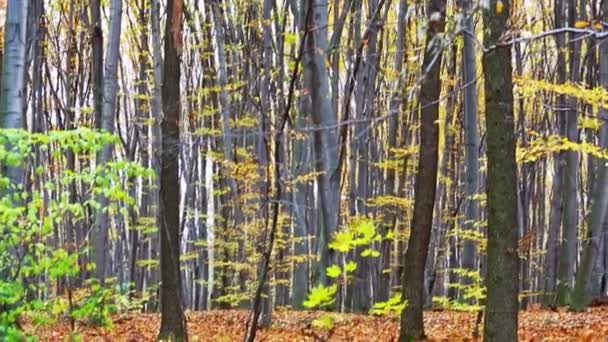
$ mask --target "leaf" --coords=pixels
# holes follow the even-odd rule
[[[374,249],[370,248],[366,249],[361,253],[362,258],[363,257],[378,257],[380,256],[380,252]]]
[[[590,23],[587,21],[581,20],[579,20],[575,22],[574,25],[575,28],[585,28],[590,26]]]
[[[326,314],[325,314],[314,320],[312,323],[313,326],[318,328],[333,329],[335,323],[335,319],[332,315]]]
[[[594,20],[593,22],[593,26],[596,30],[600,31],[604,29],[604,26],[600,20]]]
[[[497,14],[501,14],[504,10],[504,3],[502,1],[498,0],[496,4],[496,12]]]
[[[583,117],[579,119],[579,127],[594,130],[599,130],[603,125],[603,121],[597,118],[589,117]]]
[[[303,302],[304,307],[309,309],[328,306],[332,305],[335,301],[335,297],[337,290],[337,285],[335,284],[327,287],[320,285],[312,289],[308,296],[307,300]]]
[[[345,271],[351,273],[349,272],[353,272],[357,269],[358,265],[357,263],[351,260],[345,266]]]
[[[346,252],[350,251],[352,247],[353,238],[352,233],[351,233],[347,231],[343,231],[336,233],[336,234],[333,241],[329,244],[329,247],[337,251],[345,253]]]
[[[297,40],[298,36],[296,33],[292,33],[286,32],[284,35],[285,43],[288,44],[295,44]]]
[[[342,270],[339,266],[334,264],[328,267],[327,266],[326,272],[327,276],[333,278],[337,278],[342,274]]]
[[[384,302],[375,303],[370,311],[370,314],[375,315],[380,315],[382,316],[390,314],[400,314],[404,310],[407,305],[407,301],[403,300],[400,293],[395,293],[388,301]]]

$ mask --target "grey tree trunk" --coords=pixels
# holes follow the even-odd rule
[[[331,257],[328,245],[330,236],[336,231],[339,213],[339,200],[340,190],[339,186],[340,176],[337,169],[338,161],[337,116],[333,109],[329,84],[329,74],[326,66],[328,43],[327,33],[328,13],[328,0],[307,0],[307,10],[312,12],[308,15],[307,30],[311,31],[306,40],[304,72],[309,74],[312,106],[311,111],[311,117],[314,124],[321,129],[315,131],[314,136],[315,163],[316,171],[321,173],[318,178],[319,205],[320,215],[317,237],[319,260],[316,271],[317,281],[321,284],[328,284],[328,279],[325,272]]]
[[[309,243],[306,238],[310,233],[310,229],[308,217],[309,210],[308,195],[314,189],[306,182],[298,182],[295,186],[292,195],[294,203],[293,209],[295,220],[293,227],[294,242],[293,247],[293,255],[302,258],[307,256],[309,252]],[[295,262],[292,278],[292,291],[291,300],[292,308],[297,309],[303,309],[303,302],[306,298],[309,287],[309,262],[301,260],[300,262]],[[292,162],[293,177],[298,178],[296,177],[308,174],[313,169],[311,166],[311,146],[309,141],[299,139],[293,143]],[[299,106],[299,113],[296,119],[296,128],[305,125],[307,117],[311,112],[310,108],[311,104],[308,97],[304,97]],[[296,24],[296,30],[301,31],[304,29],[306,14],[301,14],[307,10],[300,11],[300,8],[292,0],[291,8]],[[308,87],[307,77],[310,73],[306,73],[304,79],[303,86]]]
[[[478,113],[477,70],[474,38],[468,34],[464,34],[463,59],[464,126],[465,154],[466,158],[465,177],[465,196],[467,196],[464,223],[464,229],[471,231],[476,230],[476,223],[479,221],[480,213],[479,201],[472,197],[480,191],[481,182],[480,184],[479,147],[480,141],[478,129]],[[476,269],[475,261],[476,243],[470,239],[465,239],[463,245],[463,249],[461,257],[462,268],[471,271]],[[464,29],[474,34],[473,15],[473,11],[472,0],[464,0],[462,4],[465,17],[463,25]],[[469,284],[471,280],[465,277],[464,282]]]
[[[357,87],[360,95],[357,115],[357,119],[366,121],[356,125],[353,143],[356,145],[356,159],[357,177],[356,182],[350,185],[356,190],[355,204],[357,215],[368,216],[367,201],[370,197],[371,191],[369,184],[371,159],[369,144],[372,133],[370,121],[374,114],[376,91],[376,86],[378,55],[378,35],[381,21],[380,16],[376,14],[379,4],[378,0],[369,0],[368,5],[369,29],[365,34],[367,45],[366,53],[362,61],[361,70],[358,75],[352,75],[359,80]],[[352,300],[352,310],[356,312],[368,312],[373,300],[371,283],[372,279],[371,260],[367,257],[360,256],[360,251],[356,250],[356,260],[359,266],[355,272],[355,280],[353,284],[354,294]]]
[[[24,86],[26,39],[28,10],[28,0],[9,0],[7,6],[4,43],[5,49],[2,62],[2,71],[0,95],[0,128],[6,128],[21,129],[25,128],[24,111],[24,99],[25,91]],[[25,179],[25,175],[22,169],[17,167],[1,167],[0,171],[8,176],[13,185],[24,184]]]
[[[518,313],[518,269],[519,265],[518,252],[517,191],[517,167],[515,158],[516,138],[514,129],[512,64],[511,45],[496,48],[484,54],[483,61],[485,80],[485,94],[488,170],[487,174],[488,240],[487,252],[488,266],[486,281],[487,288],[484,331],[484,341],[517,341]],[[489,45],[499,41],[506,31],[511,8],[509,0],[502,0],[504,7],[502,13],[495,13],[497,0],[491,0],[483,12],[484,24],[484,44]]]
[[[150,210],[149,215],[154,218],[156,227],[161,227],[160,216],[160,196],[159,198],[160,181],[162,145],[161,129],[162,111],[162,96],[161,91],[163,75],[163,66],[160,27],[160,5],[159,0],[150,0],[150,23],[152,43],[153,79],[150,118],[151,124],[148,132],[150,143],[148,147],[149,149],[150,167],[155,171],[156,177],[149,180],[149,184],[150,188],[155,190],[149,192],[149,206]],[[148,258],[153,259],[158,259],[158,250],[160,234],[154,234],[148,243]],[[159,280],[159,274],[158,269],[146,270],[146,283],[148,286],[157,284]],[[158,298],[152,297],[149,308],[154,309],[158,303]]]
[[[399,0],[399,7],[397,29],[397,48],[395,54],[395,62],[394,69],[400,71],[398,79],[393,88],[389,108],[388,131],[389,149],[401,147],[398,143],[399,118],[400,110],[405,107],[406,98],[405,97],[406,92],[405,85],[407,81],[408,71],[404,63],[407,23],[409,7],[407,0]],[[391,253],[393,241],[385,238],[381,243],[381,259],[379,287],[377,299],[380,301],[386,301],[390,295],[392,285],[398,281],[392,281],[390,277],[395,277],[396,272],[391,269]],[[397,178],[400,170],[398,169],[388,171],[386,183],[386,195],[399,196],[399,182]],[[387,231],[395,231],[398,218],[397,212],[393,213],[389,212],[387,216],[386,224],[388,225]],[[382,271],[387,269],[392,271],[387,273]]]
[[[557,305],[569,305],[577,258],[578,230],[578,199],[579,157],[577,151],[566,151],[565,156],[566,165],[565,167],[563,195],[563,217],[562,221],[563,229],[558,276]],[[578,115],[576,98],[571,97],[566,100],[567,109],[565,127],[566,125],[566,135],[569,140],[574,142],[578,141]],[[582,43],[579,39],[570,44],[570,82],[577,83],[580,79],[581,47]],[[569,26],[574,26],[576,15],[584,13],[577,8],[577,0],[569,0],[568,5]]]
[[[592,283],[592,271],[599,257],[602,243],[605,220],[608,207],[608,168],[605,160],[600,160],[595,161],[595,178],[593,182],[593,187],[590,200],[589,237],[583,248],[580,267],[577,271],[575,285],[572,296],[571,307],[577,311],[583,311],[587,307],[591,300],[593,295],[599,295],[599,293],[593,293],[593,289],[599,289],[599,284]],[[599,80],[601,88],[608,89],[608,44],[605,42],[599,42]],[[601,108],[599,116],[602,121],[602,126],[599,133],[599,146],[603,148],[608,148],[608,126],[605,121],[608,120],[608,108]],[[608,14],[608,1],[603,1],[603,11],[604,15]]]
[[[267,124],[272,116],[272,109],[270,96],[271,86],[271,75],[273,66],[272,53],[272,35],[271,22],[272,4],[271,0],[264,0],[263,5],[263,52],[262,61],[263,69],[260,87],[261,98],[260,129],[260,134],[258,138],[257,148],[258,166],[260,170],[260,174],[264,175],[268,169],[267,140],[264,133],[269,125]],[[270,227],[269,212],[268,208],[269,198],[269,184],[271,180],[269,173],[265,179],[261,180],[258,189],[265,203],[260,203],[259,216],[266,223],[265,230],[269,231]],[[262,316],[260,322],[260,327],[269,327],[272,319],[273,303],[269,284],[265,281],[264,288],[264,296],[262,299]],[[264,236],[265,240],[268,237]],[[264,244],[268,242],[264,241]]]
[[[122,15],[122,0],[112,0],[110,12],[110,32],[109,41],[105,65],[103,107],[101,121],[101,128],[106,131],[112,133],[114,132],[114,119],[116,110],[116,106],[118,87],[118,66],[120,54],[120,46]],[[110,219],[109,214],[106,210],[108,205],[108,199],[104,196],[100,196],[99,200],[101,207],[96,219],[95,246],[95,258],[97,278],[103,283],[106,275],[107,260],[108,254],[108,233]],[[106,164],[111,160],[112,154],[112,145],[106,145],[98,158],[100,165]]]
[[[26,40],[28,9],[28,0],[8,0],[7,7],[4,43],[5,49],[2,64],[2,80],[0,98],[0,127],[7,128],[24,128],[25,123],[23,110],[24,106],[24,98],[25,92],[24,87]],[[17,181],[20,179],[12,179]]]
[[[557,273],[559,265],[560,229],[561,225],[563,206],[562,186],[564,183],[564,169],[562,164],[564,159],[563,153],[559,153],[555,156],[553,168],[554,166],[553,183],[551,193],[551,205],[544,268],[544,301],[546,305],[551,305],[555,304],[556,298]],[[557,82],[561,84],[566,80],[565,57],[563,49],[565,45],[565,35],[555,35],[557,50]],[[561,27],[563,22],[563,0],[555,0],[554,7],[554,22],[556,27]],[[565,120],[563,112],[557,112],[557,129],[560,135],[565,133]],[[564,96],[558,94],[555,107],[560,108],[564,108]]]

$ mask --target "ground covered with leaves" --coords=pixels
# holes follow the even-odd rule
[[[260,330],[257,340],[262,341],[398,341],[399,318],[395,316],[389,317],[375,317],[363,315],[341,314],[332,314],[333,328],[315,327],[313,323],[320,317],[325,317],[326,313],[314,312],[276,311],[272,328]],[[608,341],[608,306],[591,309],[583,313],[575,313],[563,311],[533,310],[520,312],[520,341]],[[190,341],[242,341],[248,315],[248,311],[236,310],[191,312],[187,315]],[[97,328],[80,324],[75,327],[83,341],[154,341],[160,325],[160,317],[156,314],[128,314],[114,317],[114,322],[112,328]],[[473,313],[446,311],[425,311],[425,326],[430,341],[473,341],[472,335],[476,325],[477,315]],[[71,330],[69,322],[65,322],[60,325],[35,328],[30,325],[26,325],[29,332],[38,335],[41,341],[65,341]]]

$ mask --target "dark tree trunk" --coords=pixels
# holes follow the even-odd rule
[[[512,83],[511,46],[502,46],[485,53],[483,57],[485,80],[486,124],[488,169],[487,183],[488,227],[488,262],[486,282],[487,289],[484,339],[488,341],[517,341],[518,303],[518,269],[519,263],[517,250],[518,245],[517,208],[517,169],[515,157],[515,142]],[[504,7],[501,13],[495,13],[497,0],[491,0],[489,6],[484,11],[484,25],[486,29],[484,36],[485,45],[497,44],[505,33],[510,12],[510,3],[506,0],[502,2]]]
[[[100,0],[91,0],[90,6],[91,16],[91,27],[90,29],[92,49],[92,72],[94,101],[94,127],[101,128],[101,121],[103,102],[103,32],[101,22],[101,17]]]
[[[421,118],[419,163],[415,183],[415,203],[410,236],[404,262],[403,291],[403,298],[408,302],[401,318],[401,327],[400,340],[405,341],[424,338],[423,314],[424,294],[424,273],[431,233],[436,189],[438,161],[439,128],[437,124],[439,108],[438,100],[441,92],[440,74],[442,57],[442,49],[436,36],[444,30],[446,0],[431,0],[426,13],[430,19],[422,70],[423,80],[420,91],[420,112]]]
[[[160,189],[161,197],[160,227],[161,243],[161,325],[158,339],[187,340],[186,322],[182,304],[180,261],[180,219],[179,215],[180,189],[179,175],[180,125],[180,59],[183,4],[182,0],[168,0],[167,7],[167,18],[165,33],[165,56],[163,72],[162,97],[164,119],[161,124],[162,138],[161,185]]]

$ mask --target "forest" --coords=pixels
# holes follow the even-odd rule
[[[608,329],[608,0],[0,0],[0,341],[478,341],[607,341]]]

